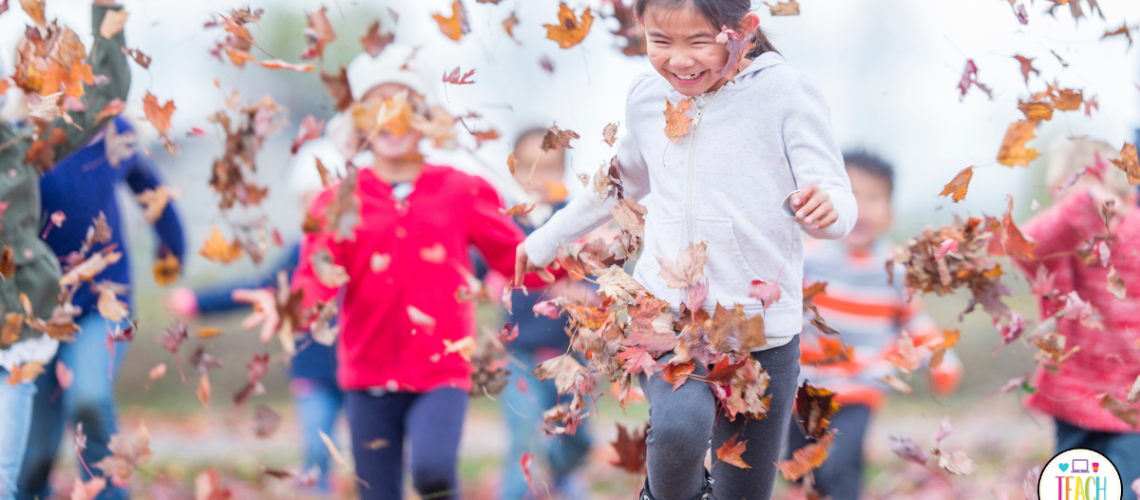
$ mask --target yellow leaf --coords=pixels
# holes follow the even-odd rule
[[[544,24],[543,27],[547,29],[547,38],[557,42],[561,48],[567,49],[580,43],[589,32],[593,19],[589,6],[584,10],[580,19],[576,17],[573,11],[564,3],[560,3],[558,15],[559,24]]]

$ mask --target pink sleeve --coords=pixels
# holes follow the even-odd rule
[[[1044,264],[1051,271],[1065,259],[1051,258],[1074,251],[1082,243],[1105,231],[1105,226],[1091,195],[1085,191],[1072,194],[1038,216],[1033,218],[1021,227],[1022,233],[1036,241],[1037,245],[1034,251],[1037,260],[1030,261],[1016,260],[1017,266],[1030,276],[1035,274],[1039,264]]]
[[[312,262],[312,256],[324,249],[328,249],[333,256],[335,262],[344,265],[340,260],[341,245],[335,242],[331,232],[322,231],[313,233],[305,233],[301,243],[299,263],[292,280],[292,287],[294,291],[299,290],[303,291],[302,309],[307,309],[313,306],[318,302],[327,302],[337,295],[338,289],[323,285],[316,276]],[[325,208],[335,194],[334,189],[327,189],[314,199],[308,210],[308,214],[326,224],[324,214]]]

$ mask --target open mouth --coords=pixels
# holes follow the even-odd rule
[[[684,75],[675,73],[671,73],[675,80],[682,84],[692,84],[697,82],[701,80],[708,70],[705,70],[700,72],[691,74],[686,74]]]

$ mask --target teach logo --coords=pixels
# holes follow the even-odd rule
[[[1041,500],[1122,500],[1122,483],[1121,476],[1112,462],[1103,455],[1095,451],[1082,448],[1074,448],[1059,453],[1048,462],[1041,473],[1038,485],[1038,495]]]

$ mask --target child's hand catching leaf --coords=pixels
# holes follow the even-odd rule
[[[517,248],[516,255],[516,272],[513,286],[523,286],[525,275],[532,272],[536,272],[541,279],[547,283],[554,283],[554,277],[552,273],[546,269],[535,266],[529,259],[525,247],[525,243],[520,243]]]
[[[280,323],[275,295],[272,291],[265,289],[240,289],[232,291],[232,299],[237,302],[252,304],[255,311],[242,321],[242,327],[247,330],[261,324],[260,339],[264,342],[269,342],[273,337]]]
[[[796,211],[795,216],[797,221],[806,228],[816,230],[828,227],[837,220],[838,214],[833,205],[828,194],[815,184],[806,184],[792,196],[792,206]]]

